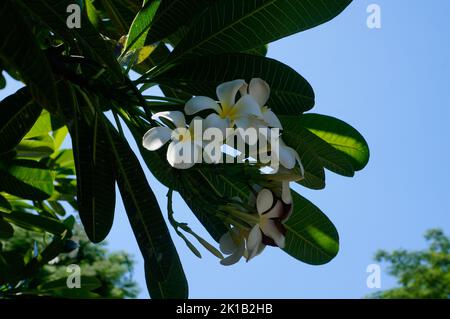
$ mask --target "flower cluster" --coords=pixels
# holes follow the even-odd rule
[[[270,166],[276,170],[280,164],[287,169],[292,169],[298,164],[301,169],[301,163],[297,152],[282,141],[280,132],[282,125],[275,113],[266,104],[270,95],[270,86],[260,78],[253,78],[248,85],[244,80],[236,80],[220,84],[216,89],[217,101],[211,98],[203,96],[197,96],[192,98],[185,104],[184,113],[180,111],[172,111],[156,113],[152,118],[161,122],[161,126],[151,128],[143,137],[143,146],[150,151],[157,150],[170,141],[167,151],[167,160],[172,167],[179,169],[187,169],[204,160],[208,163],[216,163],[222,161],[222,156],[217,156],[223,148],[217,152],[217,148],[228,145],[235,149],[234,138],[239,137],[247,143],[244,134],[250,134],[250,140],[258,141],[257,148],[250,155],[257,157],[265,152],[270,154]],[[195,115],[209,110],[209,115],[204,119]],[[185,116],[195,116],[187,126]],[[237,149],[241,153],[245,153],[245,150]]]
[[[293,180],[292,171],[296,166],[301,173],[295,176],[303,179],[303,168],[298,153],[282,141],[280,132],[283,128],[277,116],[267,105],[270,94],[270,86],[260,78],[254,78],[248,84],[243,80],[235,80],[221,84],[216,88],[217,100],[203,96],[195,96],[186,102],[184,111],[171,111],[156,113],[151,117],[161,125],[152,128],[143,136],[143,146],[153,152],[169,142],[167,150],[167,161],[173,167],[179,169],[189,169],[204,158],[207,163],[216,163],[221,159],[224,152],[223,146],[228,146],[245,154],[245,145],[256,144],[258,148],[252,150],[246,159],[251,158],[261,164],[267,164],[261,155],[265,152],[270,153],[271,161],[267,166],[272,168],[266,178],[256,181],[248,203],[244,203],[239,199],[218,210],[224,212],[224,220],[229,226],[229,230],[219,241],[221,251],[227,256],[220,261],[224,266],[236,263],[243,257],[249,260],[260,254],[267,245],[284,248],[286,229],[284,225],[293,211],[293,204],[289,184]],[[243,141],[244,147],[242,151],[232,143],[235,139]],[[205,118],[198,117],[198,113],[207,114]],[[188,115],[191,119],[188,126],[186,121]],[[218,137],[209,144],[212,136]],[[215,152],[206,152],[214,148]]]
[[[288,181],[281,182],[281,190],[273,190],[266,188],[261,189],[257,194],[253,204],[254,212],[250,211],[239,213],[235,211],[231,213],[235,218],[242,220],[245,224],[250,225],[249,227],[242,226],[242,222],[232,228],[220,238],[220,248],[222,252],[228,256],[220,261],[222,265],[231,265],[237,262],[243,257],[249,260],[260,254],[267,245],[283,248],[285,247],[285,239],[286,229],[284,225],[292,214],[293,208],[293,204]]]

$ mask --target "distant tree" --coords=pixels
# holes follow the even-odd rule
[[[33,276],[23,281],[16,287],[0,286],[0,297],[12,297],[24,294],[62,297],[83,297],[83,295],[73,295],[71,290],[65,289],[42,289],[46,284],[60,281],[64,283],[68,275],[67,270],[68,265],[75,264],[80,267],[83,278],[95,278],[95,287],[88,293],[89,297],[114,298],[136,298],[139,291],[132,277],[133,267],[133,260],[126,252],[107,252],[106,243],[92,244],[80,228],[75,226],[73,233],[72,240],[66,244],[67,253],[63,253],[38,270]],[[12,238],[4,244],[3,251],[13,251],[20,254],[25,255],[30,251],[37,250],[45,246],[45,235],[17,227]],[[93,284],[91,279],[88,284]]]
[[[429,243],[428,249],[420,251],[397,250],[391,253],[382,250],[377,253],[375,259],[379,262],[387,262],[390,264],[388,273],[398,279],[400,287],[380,292],[371,296],[372,298],[391,299],[421,298],[446,299],[450,298],[450,238],[445,235],[441,229],[433,229],[426,232],[425,238]]]
[[[133,260],[126,252],[109,252],[106,248],[106,243],[92,244],[79,226],[74,228],[72,240],[66,243],[66,248],[69,252],[60,254],[47,264],[41,267],[29,278],[23,280],[19,286],[13,287],[6,285],[0,286],[0,298],[5,297],[9,298],[25,294],[35,296],[40,295],[53,297],[84,297],[84,294],[71,294],[77,290],[69,290],[65,287],[51,290],[42,289],[46,284],[60,281],[64,283],[68,275],[67,270],[68,265],[75,264],[80,267],[83,278],[96,279],[95,287],[88,292],[83,290],[90,297],[113,298],[136,298],[139,292],[136,282],[132,280]],[[14,237],[4,243],[3,252],[12,251],[24,255],[31,250],[39,250],[45,246],[45,236],[39,233],[15,227]],[[93,284],[91,279],[88,284]]]

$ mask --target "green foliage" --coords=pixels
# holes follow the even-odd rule
[[[89,297],[114,298],[137,298],[138,291],[136,283],[132,280],[133,260],[126,252],[108,252],[105,242],[96,245],[92,244],[80,229],[76,227],[70,243],[76,244],[77,248],[71,252],[59,254],[56,259],[40,268],[37,272],[18,288],[13,289],[0,286],[0,297],[14,298],[16,294],[20,293],[54,297],[85,297],[76,289],[68,289],[66,283],[68,274],[66,266],[74,264],[78,265],[82,271],[82,276],[81,280],[83,293],[87,291]],[[16,227],[14,237],[5,243],[2,253],[13,251],[24,256],[29,254],[30,249],[41,249],[46,246],[45,237],[35,232]]]
[[[431,229],[425,234],[425,238],[429,243],[428,249],[417,251],[397,250],[390,252],[382,250],[377,253],[375,259],[379,262],[385,262],[389,264],[388,273],[397,278],[399,287],[377,293],[369,297],[373,298],[390,299],[421,299],[425,298],[438,299],[446,299],[450,298],[450,238],[445,235],[441,229]]]
[[[219,0],[202,12],[184,38],[178,45],[173,53],[174,57],[190,55],[201,55],[243,51],[257,47],[290,35],[319,25],[333,18],[349,5],[351,1],[347,0],[326,1],[322,0],[260,0],[243,2],[239,0]]]
[[[286,227],[288,231],[286,241],[286,246],[284,250],[290,255],[297,259],[309,264],[315,265],[319,265],[327,263],[333,259],[337,255],[339,248],[339,237],[336,228],[326,216],[316,207],[310,202],[300,195],[294,192],[294,210],[293,215],[287,223]]]
[[[368,144],[355,129],[341,120],[318,114],[303,114],[314,106],[314,91],[305,78],[287,65],[266,57],[268,43],[316,26],[335,18],[350,4],[351,0],[260,0],[252,1],[230,0],[82,0],[81,28],[69,29],[66,24],[68,0],[4,0],[0,6],[0,26],[3,42],[0,46],[0,70],[24,82],[27,86],[0,102],[0,237],[10,243],[26,229],[44,235],[37,251],[1,251],[2,271],[0,281],[8,290],[21,282],[31,283],[36,275],[50,270],[48,262],[63,253],[73,235],[73,218],[67,217],[66,208],[71,207],[77,210],[88,239],[97,244],[108,236],[114,217],[117,183],[129,220],[145,261],[147,286],[152,298],[188,298],[187,279],[155,196],[137,157],[125,137],[126,128],[131,132],[147,167],[160,182],[180,195],[211,236],[217,241],[234,225],[240,223],[228,213],[237,206],[245,207],[254,197],[255,187],[271,187],[280,183],[260,174],[259,166],[244,164],[197,165],[189,170],[176,170],[166,162],[166,148],[151,153],[142,147],[142,136],[157,125],[151,115],[159,111],[180,110],[193,95],[215,96],[215,86],[229,80],[261,78],[270,83],[271,93],[267,105],[282,118],[284,141],[298,153],[305,169],[304,180],[298,169],[286,173],[304,186],[314,189],[325,188],[325,168],[338,174],[350,177],[366,165],[369,158]],[[322,264],[330,261],[338,252],[339,236],[331,221],[317,208],[302,196],[294,194],[294,215],[285,226],[287,231],[285,252],[308,264]],[[87,288],[80,292],[63,290],[59,269],[40,278],[51,282],[31,285],[30,294],[52,291],[54,296],[67,297],[132,297],[132,289],[116,293],[125,270],[111,264],[122,262],[106,254],[101,248],[86,244],[85,252],[76,261],[97,263],[89,254],[96,255],[111,269],[110,282],[103,277],[105,269],[86,274]],[[168,199],[169,221],[191,250],[200,257],[201,253],[187,237],[191,236],[207,250],[221,259],[221,253],[186,224],[175,220],[170,195]],[[166,96],[157,97],[145,95],[145,90],[158,85]],[[68,132],[74,149],[60,149]],[[133,81],[128,75],[132,69],[141,76]],[[106,282],[109,288],[100,293]],[[0,88],[5,86],[1,75]],[[82,236],[77,229],[74,237]]]
[[[248,81],[252,78],[259,77],[270,83],[271,91],[270,99],[268,103],[277,114],[300,114],[307,111],[313,107],[314,103],[314,93],[312,88],[306,80],[294,70],[278,61],[260,56],[241,53],[235,53],[233,54],[204,56],[191,59],[185,63],[173,68],[168,71],[163,73],[153,80],[170,87],[181,90],[192,95],[198,95],[215,96],[215,89],[221,83],[239,78],[244,79]]]
[[[39,44],[33,34],[31,27],[26,19],[23,15],[19,6],[15,2],[7,0],[1,2],[0,9],[2,13],[0,21],[0,35],[3,40],[0,46],[0,61],[4,64],[16,70],[27,85],[32,95],[41,106],[52,110],[56,110],[57,98],[54,82],[54,77],[49,62],[46,58],[44,52],[39,48]]]

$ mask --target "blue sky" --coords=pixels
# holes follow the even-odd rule
[[[366,267],[373,262],[373,255],[379,249],[421,249],[425,247],[423,233],[429,228],[440,227],[450,234],[450,167],[450,126],[448,122],[450,115],[450,44],[448,40],[450,3],[446,0],[421,1],[417,0],[356,0],[338,18],[324,25],[270,44],[268,55],[292,67],[309,80],[316,92],[316,107],[311,111],[338,117],[356,127],[366,138],[371,149],[371,159],[367,167],[353,178],[346,178],[327,172],[327,187],[320,191],[312,191],[299,186],[293,188],[310,199],[330,217],[340,233],[340,253],[331,263],[319,267],[302,264],[277,249],[269,249],[249,263],[242,262],[232,267],[222,267],[215,258],[202,249],[203,259],[196,258],[176,235],[173,236],[190,284],[190,298],[359,298],[374,291],[366,287]],[[114,225],[108,239],[110,249],[125,250],[133,254],[137,260],[135,276],[141,287],[141,297],[148,297],[145,286],[142,260],[119,197]],[[176,195],[174,208],[177,219],[185,221],[197,232],[208,237],[182,200]],[[380,4],[382,11],[382,29],[368,29],[366,25],[366,7],[372,3]],[[149,180],[165,213],[166,190],[147,171]],[[392,287],[396,281],[382,273],[382,290]],[[10,81],[7,89],[0,91],[0,99],[13,92],[18,86]]]

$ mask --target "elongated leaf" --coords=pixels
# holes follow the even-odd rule
[[[122,71],[119,65],[115,59],[111,50],[101,36],[92,25],[87,17],[86,12],[82,11],[81,24],[81,28],[68,29],[67,24],[67,16],[68,18],[67,7],[73,3],[73,0],[62,0],[58,1],[44,0],[29,0],[22,2],[24,6],[29,9],[32,13],[57,34],[59,35],[80,54],[92,59],[98,63],[103,67],[107,67],[112,74],[115,80],[118,81],[122,79]]]
[[[0,90],[5,88],[7,83],[6,84],[6,80],[2,73],[3,72],[0,68]]]
[[[48,135],[38,136],[28,139],[23,139],[16,148],[17,154],[18,156],[23,157],[40,158],[50,156],[54,152],[55,148],[54,142],[52,138]]]
[[[203,12],[186,36],[175,49],[173,53],[174,58],[187,55],[201,55],[243,51],[257,47],[301,31],[317,26],[330,20],[339,14],[350,4],[351,0],[256,0],[252,1],[232,0],[220,0]]]
[[[217,0],[163,0],[153,21],[148,25],[148,29],[150,29],[148,36],[148,42],[151,43],[162,40],[176,31],[181,27],[190,23],[194,17],[204,11],[206,7]]]
[[[10,212],[12,208],[10,204],[6,198],[0,194],[0,211],[9,212]]]
[[[262,56],[266,56],[268,52],[268,44],[258,47],[254,48],[243,52],[246,53],[254,55]]]
[[[37,215],[32,214],[18,211],[14,211],[9,213],[0,212],[0,216],[6,220],[19,226],[29,229],[37,231],[45,231],[56,235],[60,235],[69,230],[67,226],[63,223],[59,221],[45,216]]]
[[[0,60],[9,66],[17,70],[26,84],[28,85],[32,95],[41,106],[51,111],[57,109],[57,97],[53,75],[51,68],[44,54],[40,48],[27,22],[23,17],[20,10],[15,1],[9,0],[0,1],[0,37],[2,40],[0,44]]]
[[[48,291],[56,290],[61,289],[61,290],[65,289],[69,289],[67,286],[67,278],[65,277],[63,278],[57,279],[49,282],[43,283],[43,284],[39,286],[39,290]],[[90,291],[94,290],[102,286],[102,284],[96,277],[88,276],[81,276],[80,278],[80,282],[81,288]]]
[[[204,95],[216,98],[215,92],[217,85],[226,81],[238,79],[244,79],[249,81],[253,78],[261,78],[269,83],[271,91],[270,98],[267,105],[271,108],[278,114],[300,114],[310,109],[314,106],[314,93],[312,88],[308,82],[299,74],[294,70],[278,61],[260,56],[250,54],[236,53],[223,55],[200,57],[189,60],[182,64],[171,69],[151,80],[164,85],[169,86],[176,89],[180,89],[193,95]]]
[[[15,147],[22,139],[32,127],[38,118],[42,110],[42,108],[32,101],[31,97],[27,88],[22,88],[15,93],[7,97],[0,102],[0,153],[5,152]]]
[[[138,49],[142,48],[145,44],[146,38],[149,28],[149,26],[154,17],[157,10],[160,5],[161,0],[144,0],[143,6],[137,15],[133,22],[131,26],[128,34],[128,38],[125,47],[125,51],[132,49]]]
[[[24,269],[24,264],[23,255],[22,255],[16,251],[6,251],[4,252],[0,251],[0,285],[9,284],[14,285],[18,282],[23,278],[22,273]]]
[[[84,9],[88,18],[89,18],[90,23],[96,28],[98,28],[100,23],[100,18],[99,14],[96,9],[92,2],[95,0],[85,0],[83,1],[84,5]]]
[[[54,187],[53,184],[53,175],[50,170],[38,162],[30,160],[15,160],[11,162],[3,164],[0,163],[0,188],[9,194],[32,200],[43,200],[48,198],[52,195]]]
[[[317,114],[304,114],[301,119],[301,125],[344,154],[352,164],[356,171],[362,170],[368,163],[370,155],[369,147],[363,136],[355,129],[351,126],[343,121],[333,117]]]
[[[313,150],[313,151],[317,158],[318,164],[340,175],[351,177],[354,175],[354,169],[350,161],[347,156],[302,126],[302,117],[298,116],[281,116],[280,119],[282,121],[285,134],[292,143],[301,143],[307,148]],[[289,144],[290,146],[294,145],[297,150],[298,147],[294,144]]]
[[[106,25],[105,19],[101,22],[104,23],[107,33],[111,33],[112,38],[118,39],[122,36],[127,34],[132,23],[132,22],[142,6],[142,0],[101,0],[96,2],[96,6],[97,4],[99,10],[103,10],[106,14],[104,18],[108,18],[110,25]]]
[[[77,109],[74,119],[74,124],[70,129],[72,140],[77,179],[77,199],[80,217],[87,235],[91,241],[96,243],[105,239],[109,232],[113,224],[115,205],[115,184],[113,156],[111,152],[108,139],[102,125],[98,124],[99,115],[93,115],[90,119],[90,123]],[[80,100],[80,105],[87,110],[86,103],[95,103],[95,101]],[[78,105],[77,95],[72,95],[72,103]]]
[[[11,238],[14,234],[14,230],[12,226],[1,217],[0,218],[0,239],[7,239]]]
[[[155,299],[164,298],[188,298],[188,287],[182,266],[159,207],[154,194],[149,186],[138,160],[128,144],[112,127],[108,126],[108,134],[110,145],[115,157],[115,172],[124,205],[131,225],[145,262],[146,280],[150,296]]]
[[[293,192],[294,207],[294,211],[286,225],[287,230],[286,239],[286,245],[284,251],[293,257],[299,260],[312,265],[319,265],[327,263],[333,259],[337,254],[339,249],[339,237],[336,229],[330,220],[315,206],[310,202],[298,194]]]
[[[64,126],[64,123],[51,116],[51,115],[48,111],[44,110],[43,110],[38,119],[29,132],[26,134],[25,138],[31,138],[44,135],[52,131],[55,131],[59,129]]]
[[[308,144],[306,139],[301,135],[302,131],[290,130],[284,130],[282,137],[283,141],[289,146],[296,150],[300,157],[305,172],[304,179],[298,182],[300,184],[306,187],[313,189],[321,189],[325,188],[325,173],[324,168],[320,161],[320,159],[313,147],[313,145]]]

